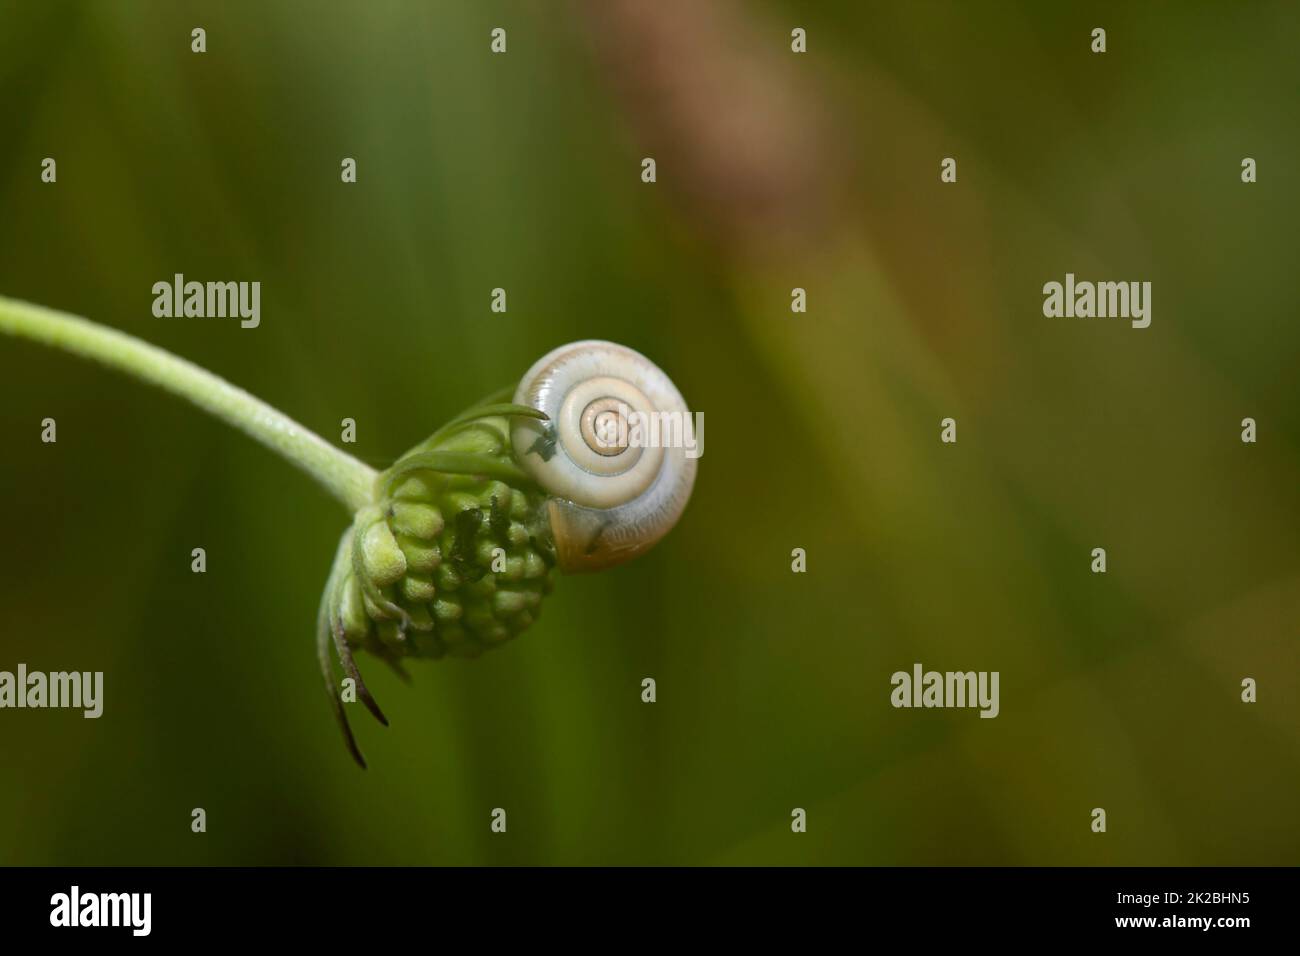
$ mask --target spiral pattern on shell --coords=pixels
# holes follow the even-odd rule
[[[517,418],[512,421],[512,442],[519,465],[552,496],[547,508],[560,567],[567,571],[590,571],[622,563],[649,549],[678,521],[689,499],[696,475],[696,460],[686,454],[695,430],[687,405],[675,385],[659,367],[635,350],[611,342],[588,340],[561,346],[540,359],[526,372],[515,393],[515,403],[543,411],[548,420]]]

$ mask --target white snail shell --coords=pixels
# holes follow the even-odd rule
[[[677,522],[689,499],[696,475],[696,459],[686,454],[694,434],[694,422],[679,391],[664,372],[637,351],[608,341],[586,340],[559,347],[538,360],[521,379],[513,401],[546,412],[549,422],[517,417],[512,426],[512,443],[518,464],[552,497],[548,504],[559,564],[566,571],[595,570],[627,561],[650,548]],[[653,433],[644,426],[651,416],[672,426],[661,431],[657,443],[644,440]],[[546,459],[538,439],[554,437],[553,453]],[[639,442],[636,424],[642,424]]]

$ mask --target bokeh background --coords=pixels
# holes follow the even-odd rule
[[[104,670],[106,713],[0,711],[0,862],[11,864],[597,863],[1293,864],[1300,860],[1300,633],[1296,253],[1300,6],[1278,3],[644,2],[186,2],[0,3],[0,292],[89,316],[195,359],[337,441],[342,417],[358,421],[357,454],[379,467],[560,342],[611,337],[651,355],[708,421],[699,482],[684,521],[647,557],[613,572],[562,580],[531,632],[477,661],[416,662],[412,687],[362,661],[392,727],[353,715],[371,770],[351,765],[322,699],[312,645],[317,603],[346,515],[311,482],[267,451],[173,399],[62,354],[0,340],[0,669]],[[919,660],[928,668],[1001,671],[1001,714],[891,709],[889,675]],[[1041,286],[1070,270],[1081,278],[1153,281],[1153,324],[1043,318]],[[173,276],[262,281],[262,324],[153,318],[151,284]],[[939,443],[939,419],[958,420],[958,444]],[[359,183],[339,183],[342,157],[358,159]],[[1109,573],[1090,574],[1090,549],[1107,548]],[[958,158],[958,183],[939,183],[943,156]],[[808,289],[808,314],[790,314],[792,287]],[[39,182],[43,157],[58,159],[58,185]],[[659,182],[640,182],[640,157],[656,157]],[[489,832],[491,808],[508,810],[508,834]],[[1108,53],[1089,52],[1092,27],[1108,29]],[[508,54],[488,52],[495,26],[508,29]],[[808,834],[790,833],[791,808],[808,810]],[[1244,156],[1259,161],[1259,183],[1239,182]],[[58,419],[58,444],[38,440],[43,417]],[[509,313],[488,311],[495,286],[508,289]],[[1090,809],[1107,808],[1109,832],[1090,832]],[[789,52],[794,26],[808,30],[808,54]],[[1258,444],[1239,441],[1244,416],[1259,421]],[[1259,681],[1258,704],[1238,700],[1245,676]],[[208,834],[190,833],[192,807],[206,808]],[[207,29],[207,54],[190,53],[192,27]],[[658,703],[640,702],[644,676],[658,680]],[[190,573],[195,546],[207,548],[208,573]],[[791,573],[793,547],[807,549],[808,573]]]

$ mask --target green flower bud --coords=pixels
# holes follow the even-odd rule
[[[451,433],[454,443],[436,437],[406,454],[378,479],[375,506],[359,511],[350,534],[360,541],[359,560],[350,560],[335,588],[360,588],[372,626],[363,634],[347,639],[351,649],[362,649],[393,662],[403,657],[443,657],[448,649],[440,637],[440,619],[429,606],[443,597],[456,598],[457,654],[472,656],[520,632],[514,618],[525,598],[494,599],[496,577],[532,594],[535,607],[551,588],[555,551],[546,510],[547,496],[518,469],[509,454],[508,422],[505,417],[488,417]],[[545,572],[525,582],[518,581],[523,568],[540,564]],[[522,521],[508,517],[518,500]],[[409,640],[411,629],[428,636],[423,640]],[[453,444],[456,458],[439,458]],[[516,483],[514,487],[501,479],[504,474]]]

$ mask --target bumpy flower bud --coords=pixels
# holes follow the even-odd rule
[[[472,657],[522,632],[536,620],[543,596],[551,591],[555,551],[545,513],[546,495],[520,473],[514,475],[505,418],[486,418],[403,457],[381,480],[382,496],[375,506],[359,513],[352,528],[351,565],[342,580],[338,606],[344,638],[352,648],[363,648],[381,658],[463,656]],[[483,472],[453,473],[435,469],[441,460]],[[453,462],[450,456],[464,456],[464,462]]]

